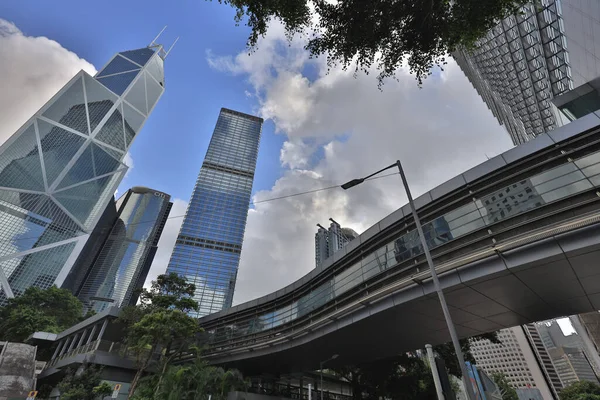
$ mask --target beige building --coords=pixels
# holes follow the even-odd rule
[[[553,399],[552,394],[537,363],[533,352],[521,327],[511,327],[513,328],[503,329],[498,332],[498,337],[502,343],[500,344],[494,344],[487,340],[474,341],[471,345],[471,351],[476,361],[476,366],[490,375],[495,372],[500,372],[504,374],[511,386],[517,389],[537,388],[541,393],[544,399]]]

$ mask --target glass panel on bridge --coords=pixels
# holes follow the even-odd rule
[[[506,219],[563,198],[600,186],[600,152],[598,152],[510,184],[445,214],[423,225],[427,242],[432,249],[451,241],[459,237]],[[422,247],[417,233],[414,229],[370,253],[363,256],[361,261],[341,271],[328,280],[288,305],[276,305],[276,310],[216,329],[215,333],[209,335],[211,340],[219,341],[262,331],[280,326],[310,313],[351,289],[389,269],[422,254]]]

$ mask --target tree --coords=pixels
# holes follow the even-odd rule
[[[45,289],[30,287],[19,297],[8,299],[6,306],[0,308],[0,340],[22,342],[35,331],[44,331],[54,333],[58,333],[82,320],[82,304],[70,291],[52,286],[51,288]]]
[[[249,385],[237,370],[225,370],[219,367],[210,366],[198,356],[192,363],[185,365],[169,366],[164,375],[162,385],[157,389],[158,376],[154,375],[147,376],[141,382],[134,398],[136,400],[148,400],[152,399],[159,400],[207,400],[209,394],[213,400],[225,400],[229,392],[235,390],[247,390]]]
[[[112,393],[112,388],[108,383],[102,382],[101,373],[101,369],[94,366],[82,365],[82,370],[78,371],[71,369],[67,370],[66,375],[58,385],[61,400],[93,400],[102,399]]]
[[[346,0],[333,2],[325,0],[219,0],[220,3],[228,4],[236,10],[235,20],[237,25],[247,18],[246,25],[252,29],[247,43],[250,49],[255,48],[258,39],[266,34],[271,19],[282,21],[289,38],[299,33],[305,39],[305,47],[313,57],[325,55],[329,66],[341,65],[345,68],[354,65],[356,70],[368,71],[374,65],[379,71],[378,79],[380,86],[384,79],[395,75],[396,70],[406,63],[420,84],[429,75],[433,65],[444,65],[446,55],[461,46],[469,48],[482,37],[502,18],[518,11],[529,0],[370,0]]]
[[[503,373],[499,372],[491,373],[491,377],[499,388],[502,395],[502,400],[517,400],[519,399],[515,389],[509,385],[506,377]]]
[[[559,396],[561,400],[600,400],[600,387],[598,384],[588,381],[578,381],[566,387],[560,392]]]
[[[444,360],[448,373],[457,377],[462,378],[462,372],[455,353],[453,344],[449,342],[434,347],[435,352]],[[475,336],[465,339],[460,339],[461,349],[465,360],[475,364],[475,360],[470,350],[471,348],[471,342],[479,340],[488,340],[493,343],[498,344],[502,342],[498,339],[497,332],[493,332]]]
[[[162,379],[167,372],[172,361],[183,352],[193,352],[192,346],[196,343],[197,335],[201,330],[195,318],[190,317],[187,312],[198,309],[198,304],[190,297],[194,294],[195,286],[176,274],[172,273],[168,275],[160,275],[152,284],[150,289],[143,289],[140,295],[140,304],[125,308],[119,318],[127,327],[125,342],[127,349],[135,355],[138,368],[130,387],[129,395],[130,399],[135,392],[138,384],[148,368],[152,365],[159,370],[155,387],[157,394],[161,389]]]

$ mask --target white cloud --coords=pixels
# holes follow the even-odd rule
[[[171,200],[173,203],[170,213],[169,218],[166,223],[158,243],[158,249],[153,261],[144,286],[149,287],[151,281],[156,279],[158,275],[165,273],[167,267],[171,256],[172,251],[179,233],[183,218],[178,216],[184,215],[186,211],[188,203],[184,200],[176,198]]]
[[[339,188],[271,202],[259,201],[330,186],[369,174],[401,158],[415,197],[461,172],[485,160],[486,154],[498,154],[512,146],[509,137],[493,117],[455,63],[451,61],[444,72],[438,71],[425,82],[423,89],[418,88],[415,79],[404,70],[398,71],[398,81],[389,80],[380,92],[377,87],[376,73],[354,77],[353,71],[332,68],[329,73],[324,59],[310,60],[297,40],[288,46],[280,26],[276,24],[254,54],[219,57],[209,53],[209,64],[222,71],[246,77],[254,90],[259,114],[274,121],[277,131],[288,136],[280,152],[280,160],[285,172],[270,190],[257,193],[254,198],[255,206],[249,213],[234,303],[239,303],[276,290],[302,276],[314,267],[314,235],[317,223],[326,224],[329,217],[360,232],[407,202],[398,175],[368,182],[347,192]]]
[[[82,69],[94,75],[96,71],[93,65],[63,47],[58,43],[45,37],[38,37],[26,36],[11,22],[0,18],[0,75],[0,129],[0,144],[8,138],[30,118],[48,100],[71,78]]]

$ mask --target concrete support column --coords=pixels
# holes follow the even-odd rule
[[[66,352],[69,345],[72,339],[72,337],[68,337],[64,339],[64,345],[59,355],[59,357],[63,355]]]
[[[97,324],[96,324],[93,326],[87,341],[86,344],[86,345],[91,343],[91,341],[92,341],[97,329]]]
[[[106,328],[108,324],[108,319],[105,319],[99,332],[96,345],[96,349],[98,349],[100,342],[101,341],[104,334]]]
[[[79,336],[78,334],[74,334],[72,337],[71,343],[67,351],[70,352],[74,347],[77,340]]]
[[[51,360],[55,360],[58,355],[60,351],[64,344],[64,340],[60,340],[51,358]]]
[[[77,345],[78,348],[82,346],[87,332],[87,328],[81,332],[81,334],[80,339]]]

